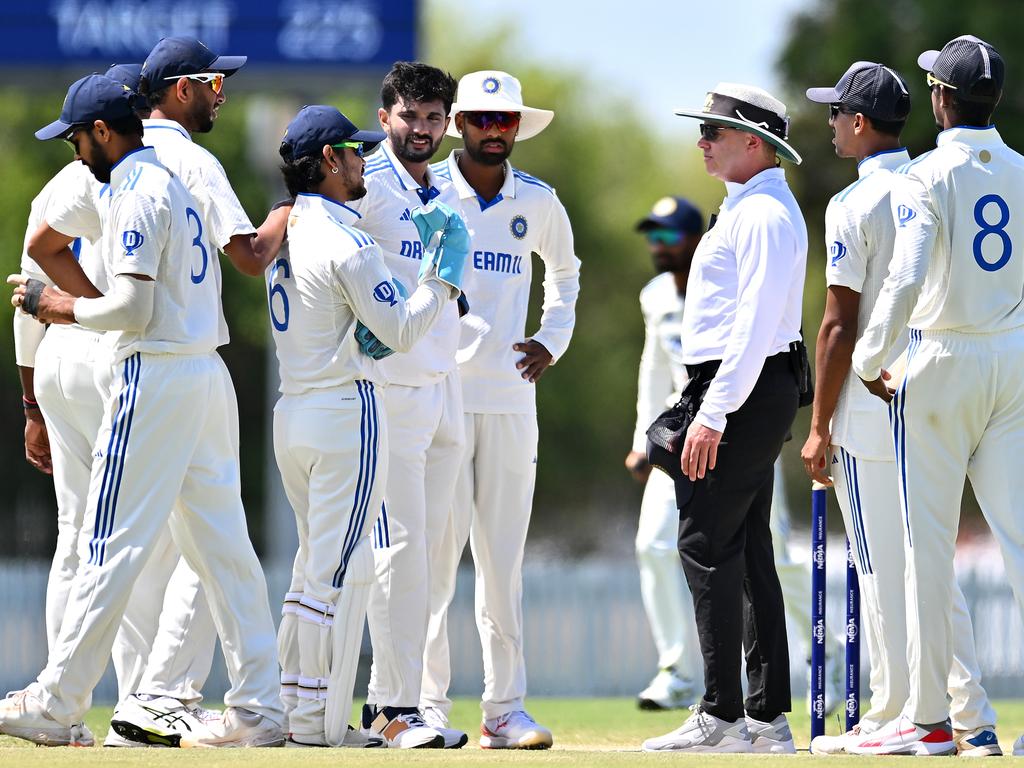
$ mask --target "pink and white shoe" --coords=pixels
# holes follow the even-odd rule
[[[956,754],[956,748],[949,720],[942,724],[928,728],[915,724],[907,716],[902,715],[895,720],[889,723],[865,738],[846,744],[846,752],[850,754],[883,755],[902,755],[935,756]]]

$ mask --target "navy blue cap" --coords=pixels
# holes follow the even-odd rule
[[[307,156],[320,155],[324,146],[349,141],[355,141],[364,143],[364,152],[370,152],[387,137],[384,132],[360,130],[335,107],[324,105],[312,105],[303,107],[287,127],[280,146],[280,155],[286,160],[295,160]]]
[[[903,78],[894,70],[882,64],[866,61],[858,61],[851,65],[834,87],[811,88],[806,90],[807,99],[819,103],[838,104],[877,120],[892,122],[904,120],[909,115],[911,103],[909,91]]]
[[[151,51],[142,66],[141,74],[143,81],[142,88],[146,94],[164,88],[171,80],[184,76],[212,72],[218,72],[230,77],[247,62],[247,56],[218,56],[198,39],[186,37],[168,37],[160,40]]]
[[[115,120],[133,115],[137,98],[135,93],[126,86],[103,75],[93,74],[80,79],[71,85],[67,93],[59,119],[35,132],[35,136],[42,141],[66,136],[74,127],[89,125],[96,120]]]
[[[128,87],[139,94],[142,63],[129,63],[127,64],[112,64],[105,74],[105,76]],[[148,109],[148,102],[144,96],[138,95],[136,102],[136,109]]]
[[[644,231],[654,229],[667,229],[692,234],[702,234],[704,230],[703,216],[699,209],[685,198],[673,196],[668,196],[660,199],[654,204],[650,213],[635,226],[638,231]]]

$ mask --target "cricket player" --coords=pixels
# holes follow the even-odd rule
[[[132,588],[149,551],[170,519],[174,539],[203,581],[224,646],[232,688],[226,696],[227,710],[218,718],[202,721],[183,709],[177,719],[192,719],[188,735],[174,739],[173,746],[269,746],[283,744],[272,626],[262,572],[248,537],[240,495],[237,453],[231,441],[232,389],[226,369],[216,353],[220,295],[213,280],[195,279],[203,252],[193,231],[202,225],[191,195],[142,143],[142,124],[134,112],[134,93],[105,76],[91,75],[71,85],[60,118],[37,132],[38,139],[66,138],[99,181],[112,187],[111,209],[101,240],[112,284],[104,297],[77,298],[16,276],[15,304],[46,322],[74,322],[97,329],[119,331],[113,353],[118,372],[108,396],[93,463],[86,526],[94,531],[73,582],[68,610],[55,647],[37,681],[0,702],[0,732],[45,743],[47,737],[81,720],[103,668]]]
[[[1008,578],[1024,609],[1024,536],[1019,517],[1020,480],[1019,461],[1024,443],[1024,264],[1014,256],[1014,244],[1023,242],[1024,158],[1004,144],[991,119],[1003,92],[1004,60],[994,46],[967,34],[917,58],[931,89],[931,108],[940,131],[936,148],[897,170],[889,197],[895,228],[894,255],[871,316],[853,352],[852,368],[872,393],[889,402],[898,478],[907,569],[907,633],[909,696],[900,716],[874,734],[874,739],[846,747],[855,754],[948,754],[957,750],[946,692],[954,657],[954,555],[963,482],[968,477],[1003,554]],[[905,378],[893,392],[885,368],[906,326],[910,329]]]
[[[378,387],[384,380],[379,363],[364,351],[367,338],[397,351],[408,351],[429,329],[452,299],[457,298],[469,239],[457,215],[445,223],[443,245],[427,249],[410,286],[420,285],[406,300],[406,287],[389,272],[374,238],[343,223],[348,203],[365,195],[363,153],[385,139],[383,132],[361,131],[333,106],[305,106],[288,126],[280,148],[286,185],[296,199],[289,222],[289,253],[268,266],[270,316],[280,365],[282,396],[275,407],[274,436],[276,457],[299,530],[299,546],[279,637],[290,743],[303,746],[381,746],[401,742],[402,731],[417,728],[397,712],[380,728],[383,738],[368,738],[347,725],[367,604],[375,574],[370,535],[382,507],[388,467],[388,413],[378,402]],[[461,227],[462,248],[456,241]]]
[[[580,263],[574,253],[571,225],[552,187],[508,163],[514,142],[533,138],[551,122],[553,112],[523,105],[520,81],[504,71],[480,71],[460,79],[448,134],[462,137],[463,148],[454,150],[445,161],[432,167],[437,174],[451,180],[473,242],[466,284],[472,310],[463,319],[458,358],[462,380],[467,445],[449,529],[436,573],[435,595],[445,596],[432,605],[421,703],[448,712],[450,671],[445,615],[454,590],[455,572],[467,539],[471,542],[476,572],[476,618],[483,651],[484,683],[480,745],[486,749],[551,747],[552,732],[535,722],[525,710],[526,674],[523,650],[521,569],[535,482],[538,434],[534,385],[547,368],[566,352],[574,325]],[[537,333],[524,338],[534,252],[540,256],[545,266],[543,312]]]
[[[837,156],[857,159],[859,179],[831,199],[826,214],[827,284],[825,312],[816,347],[817,382],[810,434],[801,453],[811,478],[834,486],[852,547],[860,585],[862,625],[871,662],[871,703],[851,732],[838,736],[818,736],[810,747],[816,753],[844,752],[846,745],[873,740],[875,731],[899,716],[909,691],[906,645],[905,563],[896,469],[886,407],[864,389],[849,370],[851,356],[858,334],[870,317],[889,267],[896,231],[889,207],[894,170],[910,160],[899,135],[910,111],[909,89],[902,77],[886,65],[856,61],[834,87],[808,89],[808,99],[828,105]],[[958,753],[968,756],[1001,755],[994,729],[995,715],[981,686],[969,613],[963,594],[953,580],[955,665],[948,680]],[[905,346],[905,336],[898,337],[885,364],[890,365]]]
[[[644,751],[792,753],[796,750],[785,714],[791,707],[788,652],[782,591],[775,568],[769,527],[775,463],[796,412],[800,395],[800,316],[807,247],[804,219],[779,167],[783,158],[798,164],[801,158],[789,143],[786,105],[758,87],[722,82],[709,93],[702,109],[676,110],[677,115],[701,119],[699,147],[708,173],[726,183],[727,193],[715,226],[704,236],[694,256],[683,319],[684,358],[690,378],[681,399],[694,412],[679,455],[671,454],[677,504],[680,512],[679,551],[693,599],[704,664],[705,692],[692,714],[676,731],[643,742]],[[740,679],[741,649],[746,651],[747,694],[744,699]]]
[[[436,322],[412,349],[380,360],[380,370],[389,385],[380,397],[388,416],[388,471],[384,506],[373,537],[376,574],[368,611],[373,661],[362,725],[365,731],[382,737],[398,731],[399,739],[389,738],[389,747],[420,747],[434,743],[440,733],[447,748],[460,748],[469,741],[466,732],[448,727],[445,713],[438,709],[419,711],[432,573],[447,526],[465,442],[462,395],[455,355],[459,344],[459,312],[455,303],[446,301]],[[387,138],[365,164],[366,195],[346,203],[359,215],[353,225],[371,235],[381,248],[388,270],[405,285],[415,285],[424,250],[411,213],[435,200],[458,204],[444,193],[451,184],[430,170],[429,164],[444,136],[457,83],[449,74],[420,62],[397,62],[383,81],[378,119]]]
[[[639,297],[646,331],[639,369],[636,425],[631,452],[626,455],[625,466],[637,481],[645,483],[635,544],[643,603],[658,654],[658,673],[637,697],[640,709],[669,709],[689,706],[699,694],[694,681],[701,675],[701,662],[692,601],[681,568],[677,547],[679,519],[672,479],[663,472],[652,472],[646,456],[647,429],[657,416],[677,399],[688,378],[681,360],[683,341],[681,337],[683,302],[693,253],[704,230],[703,214],[683,197],[663,197],[655,203],[650,213],[637,224],[637,230],[643,234],[658,275],[643,288]]]

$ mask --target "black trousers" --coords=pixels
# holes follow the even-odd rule
[[[768,358],[752,392],[741,408],[729,415],[715,469],[693,483],[686,479],[676,480],[676,494],[680,509],[679,553],[693,599],[706,679],[702,709],[731,722],[746,714],[766,722],[791,709],[789,661],[783,595],[776,570],[769,524],[773,485],[773,468],[796,412],[798,400],[797,384],[787,352]],[[690,373],[712,379],[718,363],[704,363]],[[741,648],[745,653],[748,695],[744,703],[741,686]]]

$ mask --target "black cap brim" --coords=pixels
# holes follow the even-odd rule
[[[644,231],[652,229],[667,229],[676,230],[678,225],[664,218],[652,215],[649,215],[637,223],[635,227],[635,231]]]
[[[40,129],[35,132],[35,137],[40,140],[49,140],[65,136],[71,130],[73,126],[60,120],[57,120]]]
[[[348,138],[347,141],[356,141],[364,143],[363,151],[365,155],[376,149],[379,144],[384,141],[387,136],[386,133],[378,131],[360,130]]]
[[[247,56],[218,56],[208,67],[208,71],[222,73],[226,76],[232,75],[245,65],[247,61]]]
[[[927,50],[918,56],[917,63],[920,68],[928,72],[932,71],[935,63],[942,51],[936,50]]]
[[[834,87],[820,87],[818,88],[811,88],[806,90],[806,97],[810,100],[817,103],[828,104],[837,103],[842,100]]]

